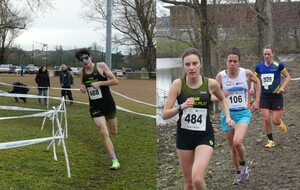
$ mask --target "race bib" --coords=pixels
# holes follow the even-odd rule
[[[272,84],[274,80],[274,75],[273,73],[269,73],[267,74],[262,74],[261,77],[262,87],[263,85],[264,89],[268,90],[270,85],[272,85]]]
[[[245,94],[244,91],[237,91],[233,92],[229,92],[229,94],[226,98],[229,106],[229,108],[245,108],[247,107]]]
[[[100,99],[102,98],[102,95],[100,87],[96,88],[90,87],[87,88],[89,96],[91,100]]]
[[[186,108],[188,109],[184,109],[183,112],[181,119],[181,128],[189,130],[198,131],[206,131],[206,125],[207,109],[199,108]]]

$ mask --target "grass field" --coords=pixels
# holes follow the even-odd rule
[[[111,164],[109,159],[103,146],[97,130],[89,115],[88,106],[76,103],[71,106],[67,103],[68,127],[68,138],[65,140],[69,158],[71,173],[71,178],[67,177],[66,165],[64,156],[62,146],[57,146],[57,152],[58,160],[54,161],[52,147],[47,151],[48,142],[17,148],[0,150],[0,189],[22,190],[27,189],[33,190],[38,189],[110,189],[156,189],[156,134],[155,119],[124,112],[118,110],[118,119],[119,123],[118,128],[119,132],[117,136],[111,136],[118,157],[121,163],[121,169],[117,171],[112,171],[108,170]],[[46,121],[45,128],[41,130],[43,118],[28,118],[26,119],[0,120],[0,142],[21,140],[48,137],[52,135],[50,119]],[[144,81],[127,80],[119,80],[119,85],[112,87],[113,90],[135,99],[149,103],[155,104],[155,81],[148,80]],[[155,111],[154,107],[141,105],[118,96],[114,95],[117,105],[121,106],[133,111],[155,115]],[[17,81],[23,82],[29,86],[36,86],[34,82],[34,75],[30,75],[20,76],[4,74],[0,76],[0,82],[10,83]],[[38,104],[36,99],[28,99],[26,105],[22,102],[16,104],[12,98],[0,97],[0,105],[18,106],[36,108],[46,108]],[[83,95],[78,92],[74,92],[74,99],[78,101],[87,102],[87,96]],[[16,111],[6,111],[0,110],[1,117],[23,114]],[[58,87],[59,85],[57,76],[51,79],[51,87]],[[60,91],[51,90],[51,96],[59,96]],[[55,100],[51,100],[49,105],[54,106],[60,103]],[[78,77],[75,81],[74,89],[79,87]],[[7,90],[11,88],[0,85],[0,90]],[[29,93],[36,94],[37,90],[30,90]]]

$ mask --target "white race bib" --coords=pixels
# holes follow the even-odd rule
[[[189,130],[198,131],[206,131],[206,125],[207,109],[199,108],[186,108],[188,109],[184,109],[183,112],[181,119],[181,128]]]
[[[262,74],[261,77],[262,87],[263,85],[264,89],[268,90],[269,89],[269,85],[273,85],[272,84],[274,80],[274,74],[272,73],[268,73],[266,74]]]
[[[91,100],[100,99],[102,98],[102,93],[100,87],[96,88],[90,87],[87,88],[89,96]]]
[[[229,94],[226,98],[230,109],[231,108],[245,108],[247,107],[246,103],[246,99],[244,91],[238,91],[230,92],[229,90]]]

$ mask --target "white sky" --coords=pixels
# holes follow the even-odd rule
[[[48,48],[49,50],[53,48],[57,45],[61,45],[64,49],[68,49],[76,47],[78,48],[91,46],[95,42],[99,45],[105,49],[105,44],[106,28],[96,30],[96,28],[101,28],[100,24],[95,22],[91,22],[84,20],[80,14],[82,14],[82,4],[80,0],[54,0],[53,3],[54,10],[50,10],[46,15],[35,18],[29,30],[24,31],[16,40],[14,44],[18,45],[20,44],[21,48],[28,50],[32,50],[32,45],[33,43],[35,48],[41,49],[42,45],[34,42],[39,42],[44,44],[48,44]]]
[[[86,47],[92,46],[93,42],[95,42],[105,50],[106,43],[105,39],[106,35],[106,28],[98,23],[85,20],[82,16],[83,11],[82,7],[83,7],[81,0],[53,0],[53,10],[48,10],[47,14],[38,17],[33,20],[33,23],[31,23],[29,29],[25,31],[15,40],[15,44],[20,46],[23,50],[32,50],[33,43],[35,49],[41,49],[43,44],[48,44],[48,50],[51,50],[55,48],[55,46],[60,45],[65,49],[77,48]],[[157,10],[158,16],[160,16],[168,14],[168,10],[163,8],[163,3],[157,1]],[[116,47],[116,45],[112,44],[112,52],[118,51],[122,51],[123,54],[126,54],[130,51],[123,47]],[[104,29],[99,30],[102,26]]]

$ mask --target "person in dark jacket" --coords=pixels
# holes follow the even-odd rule
[[[13,85],[13,89],[11,91],[7,91],[10,93],[21,94],[27,94],[29,90],[29,87],[28,89],[27,85],[24,84],[19,82],[14,82]],[[21,98],[15,97],[14,96],[15,102],[18,102],[19,99],[23,100],[24,103],[26,103],[26,98],[24,97],[19,97]]]
[[[45,106],[47,103],[47,95],[48,89],[50,86],[50,80],[47,68],[46,66],[41,66],[35,78],[35,82],[37,83],[38,87],[38,95],[41,96],[41,95],[45,96],[44,101]],[[38,100],[39,104],[41,104],[41,100],[39,97]]]
[[[61,96],[66,97],[67,94],[69,101],[70,99],[70,104],[74,103],[73,102],[72,92],[71,89],[72,81],[72,77],[70,71],[68,70],[66,65],[64,64],[61,65],[60,82],[61,86],[63,89],[61,91]]]

